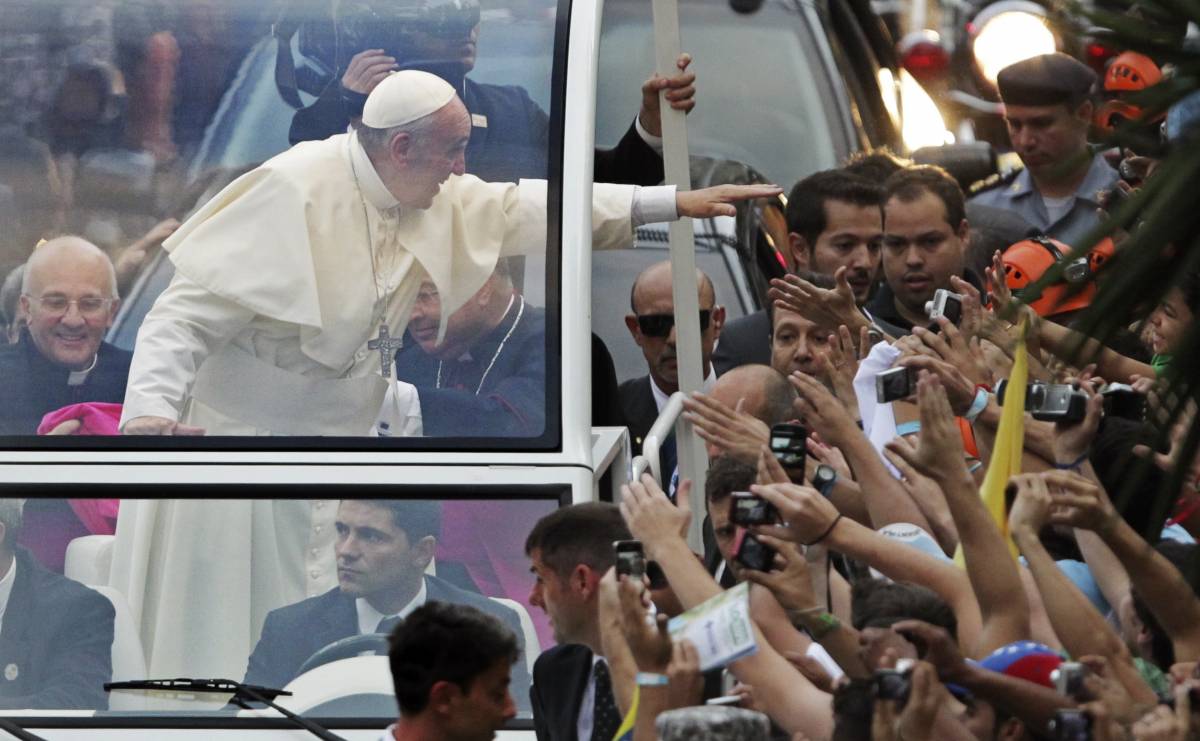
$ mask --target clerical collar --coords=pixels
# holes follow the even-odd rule
[[[358,179],[358,184],[366,201],[378,210],[388,210],[396,207],[400,204],[387,188],[378,174],[373,164],[358,139],[356,130],[350,133],[351,138],[350,155],[353,161],[353,167]]]
[[[79,386],[84,384],[91,371],[95,368],[98,361],[98,351],[93,357],[92,361],[87,368],[77,371],[70,371],[68,377],[68,386]]]
[[[649,376],[653,397],[658,411],[661,412],[669,399],[670,395],[661,389],[654,380],[653,376]],[[714,369],[710,362],[707,373],[700,390],[705,393],[710,393],[716,382],[716,374]]]
[[[381,620],[388,617],[397,617],[403,619],[427,601],[427,594],[426,579],[422,578],[418,593],[403,608],[393,615],[384,615],[372,606],[363,598],[356,598],[355,603],[358,622],[359,634],[370,634],[375,632]]]

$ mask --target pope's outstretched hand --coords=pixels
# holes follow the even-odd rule
[[[197,436],[206,434],[203,428],[183,424],[165,417],[146,415],[128,420],[121,429],[122,434],[129,435],[178,436]]]
[[[715,216],[736,216],[735,202],[776,196],[782,194],[783,189],[775,185],[719,185],[703,189],[688,191],[679,191],[676,196],[677,209],[680,217],[704,218]]]

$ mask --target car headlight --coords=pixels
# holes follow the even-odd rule
[[[1052,53],[1057,50],[1057,39],[1048,24],[1044,9],[1035,3],[1018,1],[999,3],[987,7],[972,23],[973,29],[972,51],[981,74],[988,83],[994,86],[999,72],[1007,66],[1035,56]]]

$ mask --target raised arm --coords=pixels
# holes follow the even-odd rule
[[[921,430],[918,449],[889,443],[887,448],[903,458],[919,472],[935,480],[942,489],[959,534],[970,582],[982,613],[983,626],[980,643],[974,652],[982,657],[1000,646],[1030,637],[1029,607],[1017,568],[1002,534],[981,500],[976,486],[965,465],[961,436],[947,397],[936,376],[922,371],[918,385],[918,399],[921,421]]]

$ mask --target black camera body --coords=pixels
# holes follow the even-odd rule
[[[340,4],[337,20],[346,49],[355,49],[351,54],[368,49],[383,49],[403,67],[409,64],[440,60],[414,60],[409,49],[412,45],[409,40],[415,32],[445,40],[468,39],[475,26],[479,24],[481,16],[480,6],[477,0],[355,0]]]
[[[877,669],[873,674],[874,695],[877,700],[891,700],[897,702],[901,708],[905,705],[909,697],[911,689],[911,673],[913,661],[907,659],[899,659],[894,669]]]
[[[793,424],[776,424],[771,427],[770,434],[770,449],[776,459],[784,469],[788,470],[790,477],[794,480],[803,479],[803,472],[806,464],[808,431],[803,425]]]
[[[936,289],[932,300],[925,303],[925,312],[933,322],[940,317],[945,317],[951,324],[959,325],[962,315],[962,304],[965,297],[963,295],[954,293],[946,289]]]
[[[1103,398],[1104,415],[1108,417],[1116,417],[1136,421],[1144,421],[1146,414],[1146,397],[1127,384],[1109,383],[1099,391]]]
[[[1076,709],[1059,709],[1049,725],[1054,741],[1088,741],[1092,736],[1092,720],[1090,715],[1084,711]]]
[[[778,511],[771,503],[760,497],[749,492],[733,492],[730,498],[730,505],[729,518],[732,523],[743,527],[775,523],[779,521]]]
[[[1036,420],[1070,424],[1082,421],[1085,417],[1088,398],[1086,394],[1069,384],[1048,384],[1038,380],[1027,385],[1024,409],[1031,413]],[[999,383],[997,390],[997,400],[1000,405],[1004,405],[1007,378]]]
[[[908,398],[915,392],[917,380],[917,373],[916,369],[905,367],[895,367],[877,374],[875,378],[876,384],[876,394],[878,403],[887,403]]]
[[[771,571],[774,565],[775,551],[764,544],[747,531],[741,530],[735,550],[734,559],[745,568],[757,571]]]

